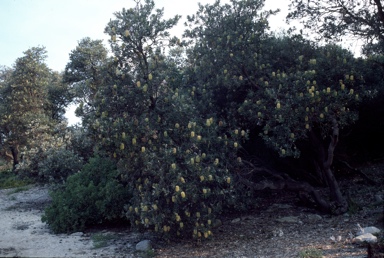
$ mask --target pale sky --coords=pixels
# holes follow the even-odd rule
[[[32,47],[41,46],[45,46],[47,51],[48,57],[46,61],[49,68],[56,71],[63,71],[69,59],[69,54],[77,45],[80,40],[85,37],[89,37],[94,40],[99,39],[103,39],[106,47],[108,36],[104,34],[104,29],[110,19],[114,19],[114,13],[122,10],[122,8],[130,8],[135,6],[134,0],[0,0],[0,65],[11,67],[18,58],[23,56],[23,52]],[[165,18],[170,18],[177,14],[182,15],[182,18],[178,26],[177,32],[180,36],[184,29],[183,23],[186,16],[194,14],[197,10],[199,2],[203,4],[214,3],[216,0],[155,0],[155,8],[160,8],[164,7]],[[270,20],[270,25],[273,30],[277,30],[288,27],[283,23],[288,10],[288,0],[266,0],[266,8],[271,9],[281,8],[281,14]],[[70,122],[71,124],[78,121],[71,116]],[[230,0],[221,0],[222,4]]]

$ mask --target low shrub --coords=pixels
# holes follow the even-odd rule
[[[84,162],[80,156],[73,151],[64,147],[51,147],[47,149],[41,148],[35,148],[25,152],[25,155],[23,159],[16,167],[16,171],[20,176],[38,181],[38,182],[49,183],[64,183],[67,177],[81,170]]]
[[[107,159],[98,157],[90,159],[89,163],[85,165],[81,171],[69,177],[63,186],[51,192],[52,202],[50,206],[46,209],[42,219],[43,222],[47,222],[52,230],[56,233],[67,233],[81,231],[90,226],[119,219],[121,217],[125,200],[130,198],[130,193],[117,179],[118,174],[114,163]]]
[[[38,161],[38,173],[39,179],[43,181],[48,182],[60,183],[66,181],[67,177],[81,170],[83,163],[83,159],[76,154],[71,150],[63,148],[55,149],[53,148],[46,151],[44,159]]]

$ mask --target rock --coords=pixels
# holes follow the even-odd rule
[[[363,228],[364,233],[370,233],[374,235],[378,235],[381,231],[381,230],[373,226],[369,227],[367,227]]]
[[[375,235],[379,234],[381,231],[381,230],[373,226],[362,228],[358,223],[358,229],[356,234],[357,236],[362,235],[368,233]]]
[[[301,224],[302,222],[298,219],[300,218],[292,216],[288,216],[286,217],[282,217],[275,220],[276,221],[282,223],[297,223]]]
[[[373,235],[370,233],[365,233],[367,234],[363,234],[358,236],[353,239],[355,242],[359,242],[376,243],[377,241],[377,237]]]
[[[234,219],[230,222],[233,223],[237,223],[241,221],[241,219],[239,218],[235,218],[237,219]]]
[[[74,232],[76,233],[72,233],[71,236],[79,236],[80,237],[84,235],[84,233],[82,232]]]
[[[146,252],[150,250],[151,250],[152,246],[151,241],[149,240],[144,240],[140,241],[140,242],[136,244],[136,250],[139,251]]]
[[[318,221],[323,219],[322,216],[321,216],[317,214],[308,214],[307,217],[310,221]]]

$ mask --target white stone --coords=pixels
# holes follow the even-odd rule
[[[276,219],[277,222],[284,223],[300,223],[300,224],[302,223],[299,219],[298,217],[290,216],[286,216],[288,217],[283,217]]]
[[[363,228],[364,235],[366,233],[370,233],[374,235],[376,235],[380,233],[381,232],[380,229],[377,228],[373,226],[369,227],[367,227]]]
[[[145,252],[149,251],[152,247],[151,241],[149,240],[143,240],[136,244],[136,250],[139,251]]]
[[[239,218],[235,218],[237,219],[234,219],[230,222],[233,223],[237,223],[241,221],[241,219]]]
[[[359,242],[376,243],[377,241],[377,237],[373,235],[370,233],[365,233],[367,234],[363,234],[354,238],[354,241]]]

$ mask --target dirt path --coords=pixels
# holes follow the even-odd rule
[[[95,243],[91,238],[91,234],[85,234],[80,232],[69,235],[65,234],[60,234],[56,235],[51,233],[46,224],[41,222],[41,217],[45,205],[49,202],[48,193],[48,189],[43,187],[34,187],[25,191],[15,192],[15,189],[0,190],[0,257],[77,257],[82,256],[86,257],[99,256],[109,257],[124,253],[124,257],[133,257],[133,246],[137,236],[134,234],[117,234],[114,239],[113,243],[104,244],[101,242],[96,244],[103,245],[107,245],[101,248],[95,248]],[[108,232],[100,232],[99,235],[106,234]]]

